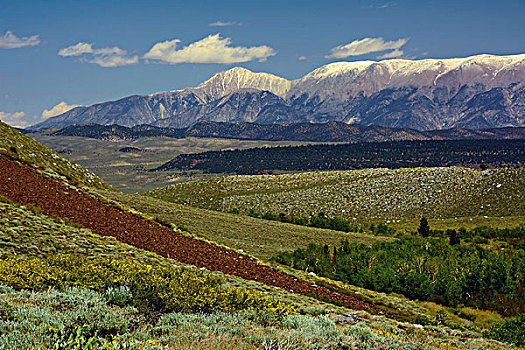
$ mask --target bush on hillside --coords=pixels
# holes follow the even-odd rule
[[[519,346],[525,346],[525,313],[523,313],[518,315],[516,319],[511,320],[507,320],[492,327],[490,331],[485,334],[487,337]]]
[[[245,309],[253,309],[257,311],[270,313],[278,318],[295,312],[293,307],[279,299],[267,296],[260,292],[241,289],[222,285],[221,280],[199,271],[181,268],[145,265],[133,261],[102,258],[89,259],[74,255],[59,255],[43,259],[37,258],[25,260],[10,258],[0,260],[0,283],[19,289],[44,290],[50,287],[60,287],[72,286],[94,290],[103,293],[111,289],[126,287],[132,296],[131,304],[143,312],[214,312],[218,311],[233,312]],[[124,302],[123,293],[112,292],[111,298],[118,302]]]

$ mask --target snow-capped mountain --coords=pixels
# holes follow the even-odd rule
[[[463,86],[481,84],[489,88],[508,86],[513,83],[525,83],[525,54],[510,56],[481,55],[464,58],[448,59],[432,59],[416,60],[394,59],[379,61],[341,62],[329,64],[319,68],[292,83],[292,87],[288,94],[289,97],[298,96],[305,93],[311,96],[319,96],[322,100],[335,97],[342,101],[361,93],[368,96],[381,90],[407,87],[426,88],[434,89],[444,87],[453,90],[457,90]]]
[[[196,87],[142,96],[133,96],[87,107],[79,107],[35,125],[34,128],[64,127],[72,124],[93,123],[106,125],[113,124],[128,126],[143,124],[177,127],[186,127],[203,120],[224,122],[286,123],[340,121],[352,124],[377,125],[391,127],[407,127],[422,130],[456,127],[471,128],[484,128],[514,126],[525,126],[525,54],[508,56],[481,55],[464,58],[411,60],[395,59],[380,61],[340,62],[328,64],[315,70],[299,79],[292,81],[267,73],[257,73],[238,67],[217,74]]]

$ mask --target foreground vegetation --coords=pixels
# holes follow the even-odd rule
[[[262,293],[223,286],[222,281],[201,271],[166,266],[146,265],[123,259],[95,258],[89,259],[76,255],[59,255],[54,257],[25,259],[7,258],[0,260],[0,283],[18,289],[28,289],[38,291],[46,290],[50,287],[76,287],[109,293],[117,304],[129,304],[146,313],[161,312],[199,312],[206,313],[222,311],[231,312],[248,309],[252,309],[256,312],[265,312],[279,319],[286,315],[295,313],[294,308],[278,299],[266,296]]]
[[[223,280],[226,276],[190,269],[181,269],[173,266],[174,261],[128,246],[108,237],[100,237],[84,229],[74,227],[57,218],[48,218],[38,213],[38,208],[26,208],[7,203],[0,203],[0,263],[4,282],[16,287],[0,287],[0,347],[7,349],[38,348],[45,349],[60,348],[69,342],[70,346],[82,344],[86,350],[89,342],[92,349],[254,349],[258,348],[283,349],[408,348],[431,349],[499,349],[503,346],[479,338],[479,333],[446,329],[437,323],[420,328],[412,325],[369,315],[364,312],[353,312],[290,293],[231,277],[225,279],[229,282],[216,285],[215,274]],[[259,295],[265,299],[280,296],[302,314],[275,317],[269,309],[265,311],[239,304],[235,307],[228,306],[229,312],[217,311],[202,313],[204,305],[197,296],[206,296],[206,288],[195,290],[195,298],[188,294],[194,287],[207,285],[227,291],[235,286],[246,295]],[[168,285],[157,280],[158,274],[146,275],[144,271],[171,271],[186,274],[188,283],[178,285],[178,292],[172,300],[185,299],[183,312],[171,312],[169,307],[178,304],[169,302],[161,291]],[[386,299],[400,307],[407,302],[392,297]],[[74,257],[57,257],[56,252],[76,252]],[[139,288],[139,281],[148,281],[156,288]],[[437,320],[433,313],[428,312],[426,317]],[[6,277],[15,272],[15,265],[17,278]],[[149,308],[155,304],[160,313]],[[420,312],[425,312],[423,308],[414,308]]]
[[[154,321],[149,320],[134,307],[116,305],[108,295],[77,288],[67,288],[63,290],[50,289],[44,292],[17,291],[7,286],[0,286],[0,347],[7,350],[30,349],[69,349],[77,347],[83,349],[148,349],[371,349],[504,349],[508,346],[484,340],[468,338],[467,334],[452,331],[444,332],[437,327],[427,327],[423,330],[408,325],[385,321],[379,322],[362,313],[356,313],[344,318],[332,315],[315,316],[305,315],[286,315],[281,322],[277,323],[266,317],[247,311],[235,314],[220,312],[208,314],[174,313],[164,314]]]

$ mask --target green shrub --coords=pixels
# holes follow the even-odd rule
[[[485,336],[504,342],[513,344],[517,346],[525,346],[525,313],[523,313],[518,315],[516,319],[511,320],[507,320],[492,327],[490,331],[485,333]]]
[[[412,320],[412,322],[413,324],[428,325],[432,324],[431,323],[427,316],[421,315],[416,317]]]
[[[330,255],[325,246],[310,243],[307,248],[299,248],[292,252],[284,252],[272,258],[273,261],[304,271],[312,271],[318,275],[342,281],[349,284],[381,292],[402,294],[408,298],[434,302],[447,306],[455,307],[461,305],[496,311],[504,315],[513,315],[525,311],[525,286],[523,276],[525,272],[525,251],[520,250],[514,251],[510,250],[494,251],[471,245],[449,245],[446,240],[437,238],[405,237],[395,241],[375,243],[372,247],[344,240],[334,254]]]
[[[107,289],[104,295],[108,303],[120,306],[124,306],[129,304],[132,300],[133,296],[128,286],[120,286],[118,287],[111,287]]]
[[[75,326],[64,326],[58,329],[58,330],[50,326],[48,330],[52,333],[53,343],[53,350],[69,350],[73,349],[84,350],[91,350],[99,348],[99,339],[95,331],[93,333],[88,325],[81,326],[77,325]]]

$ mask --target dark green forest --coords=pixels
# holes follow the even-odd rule
[[[398,168],[448,166],[473,166],[483,168],[504,167],[525,165],[525,140],[457,140],[453,141],[408,141],[386,142],[367,142],[332,145],[317,145],[258,148],[242,150],[213,151],[195,154],[183,154],[153,170],[199,170],[210,173],[260,174],[290,171],[327,170],[345,170],[371,168]]]
[[[382,292],[404,294],[407,298],[434,302],[453,307],[464,305],[482,309],[494,310],[504,315],[514,315],[525,311],[525,253],[524,249],[492,251],[475,245],[466,245],[462,244],[450,245],[448,240],[440,238],[404,237],[392,242],[378,242],[371,247],[361,244],[342,241],[340,246],[333,249],[327,246],[311,244],[306,248],[279,254],[271,260],[279,263],[358,286]]]

